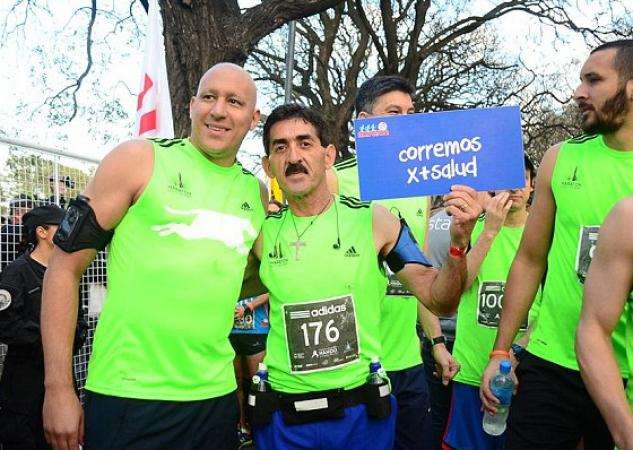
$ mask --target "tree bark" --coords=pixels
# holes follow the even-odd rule
[[[211,66],[220,62],[231,62],[243,66],[247,58],[261,39],[289,21],[309,16],[334,6],[343,0],[264,0],[257,6],[240,11],[237,0],[161,0],[161,10],[163,21],[167,68],[174,121],[174,129],[176,137],[184,137],[188,135],[190,126],[188,107],[191,97],[196,94],[198,79]]]

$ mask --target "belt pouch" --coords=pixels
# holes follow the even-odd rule
[[[247,401],[246,414],[251,425],[260,426],[269,424],[272,418],[272,414],[278,409],[278,394],[273,391],[263,392],[250,390]]]
[[[342,389],[334,389],[336,390],[321,391],[312,393],[300,394],[280,395],[280,404],[284,421],[287,424],[302,424],[324,420],[339,419],[345,417],[345,403]]]
[[[390,389],[388,384],[380,385],[365,384],[365,401],[367,412],[369,416],[378,419],[383,419],[389,417],[391,413],[391,408]]]

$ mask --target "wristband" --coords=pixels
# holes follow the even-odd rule
[[[444,335],[440,335],[440,336],[433,338],[432,337],[430,341],[432,346],[434,346],[438,344],[444,344],[446,343],[446,339]]]
[[[451,245],[449,249],[449,254],[454,257],[457,258],[461,258],[465,256],[466,254],[466,248],[463,249],[456,246]]]
[[[510,358],[510,355],[508,351],[502,350],[492,350],[489,355],[489,359],[494,357],[497,356],[502,356],[508,359]]]

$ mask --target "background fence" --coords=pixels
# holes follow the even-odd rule
[[[69,200],[84,190],[89,179],[93,174],[99,161],[55,149],[32,145],[18,141],[0,138],[0,209],[2,224],[0,231],[0,271],[23,251],[20,244],[21,236],[21,216],[32,207],[48,203],[54,203],[65,208]],[[92,348],[92,338],[107,286],[105,252],[101,252],[86,272],[81,281],[79,297],[88,323],[88,333],[86,341],[80,351],[74,358],[74,370],[82,401],[87,370],[87,364]],[[6,350],[5,345],[0,345],[0,374]]]

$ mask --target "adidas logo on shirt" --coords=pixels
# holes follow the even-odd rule
[[[241,209],[245,211],[252,211],[252,208],[248,202],[245,202],[241,205]]]
[[[345,253],[344,256],[347,257],[356,257],[360,256],[360,255],[352,245]]]

